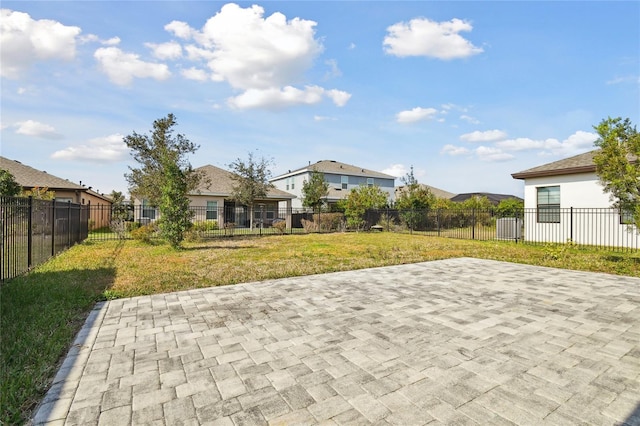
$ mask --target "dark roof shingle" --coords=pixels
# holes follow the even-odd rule
[[[564,159],[549,163],[512,174],[513,179],[524,179],[536,177],[562,175],[582,173],[595,172],[596,167],[593,161],[594,154],[599,150],[595,150]]]
[[[62,178],[49,174],[45,171],[41,171],[23,164],[18,161],[8,159],[4,157],[0,157],[0,169],[6,170],[14,176],[16,182],[20,185],[26,188],[43,187],[54,189],[85,190],[83,186]]]

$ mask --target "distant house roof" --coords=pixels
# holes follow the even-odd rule
[[[13,175],[16,182],[23,187],[29,189],[36,187],[46,187],[52,190],[58,189],[73,190],[79,190],[86,191],[87,189],[81,185],[59,177],[49,174],[45,171],[41,171],[23,164],[18,161],[8,159],[4,157],[0,157],[0,169],[6,170]]]
[[[581,173],[596,172],[596,167],[593,161],[594,154],[599,150],[594,150],[588,152],[554,162],[549,163],[512,174],[513,179],[525,179],[537,177],[564,175]]]
[[[310,172],[314,170],[319,172],[342,175],[368,177],[390,179],[395,179],[395,177],[387,174],[340,162],[332,160],[322,160],[304,167],[293,170],[272,179],[270,180],[275,180],[281,178],[300,174],[306,172]]]
[[[456,195],[456,194],[446,191],[429,185],[421,184],[420,185],[429,189],[432,194],[437,197],[440,198],[450,199]],[[404,191],[405,186],[403,185],[404,186],[399,186],[395,188],[396,195],[398,195],[402,192]]]
[[[498,194],[482,192],[474,192],[470,193],[465,193],[459,194],[451,198],[451,201],[458,202],[462,202],[467,200],[473,197],[487,197],[492,204],[499,204],[501,200],[510,199],[516,199],[521,201],[525,201],[521,198],[513,195],[502,194]]]
[[[201,183],[199,187],[189,195],[207,195],[225,197],[229,197],[233,192],[233,187],[235,182],[232,178],[232,172],[222,169],[212,165],[206,165],[195,169],[203,172],[210,182],[206,183]],[[268,193],[266,198],[271,199],[291,199],[296,198],[294,195],[276,188],[272,188]]]

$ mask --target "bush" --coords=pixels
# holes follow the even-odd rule
[[[395,218],[390,215],[386,213],[382,213],[377,223],[377,225],[382,227],[384,231],[395,231],[397,227],[397,223]]]
[[[282,220],[278,220],[280,221],[275,221],[272,225],[272,227],[279,231],[283,235],[286,229],[286,221]]]
[[[141,227],[141,224],[138,222],[126,222],[126,230],[129,232],[133,231]]]
[[[157,232],[157,226],[154,224],[147,225],[141,226],[131,232],[131,236],[133,239],[141,241],[146,243],[150,243],[152,238]]]
[[[318,227],[317,223],[311,220],[301,219],[301,223],[305,232],[309,233],[314,232],[318,232]]]

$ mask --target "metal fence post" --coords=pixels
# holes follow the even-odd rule
[[[51,230],[51,256],[55,256],[55,237],[56,225],[55,227],[56,221],[56,202],[55,198],[52,202],[51,219],[52,219]]]
[[[573,207],[570,207],[570,239],[572,243],[574,241],[573,236]]]
[[[475,208],[473,208],[472,211],[472,240],[476,239],[475,238],[475,229],[476,223]]]
[[[28,252],[27,257],[27,268],[30,269],[32,264],[32,235],[33,217],[32,219],[33,211],[33,197],[29,195],[28,200],[28,219],[27,242],[27,248]]]

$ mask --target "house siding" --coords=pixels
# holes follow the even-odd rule
[[[597,175],[593,172],[528,178],[525,181],[524,196],[525,200],[524,237],[526,241],[537,242],[565,243],[570,240],[583,245],[604,246],[613,246],[633,248],[640,248],[640,236],[633,225],[622,224],[618,212],[611,208],[612,202],[600,183]],[[538,187],[560,186],[560,214],[558,223],[543,223],[538,221],[537,200]]]

